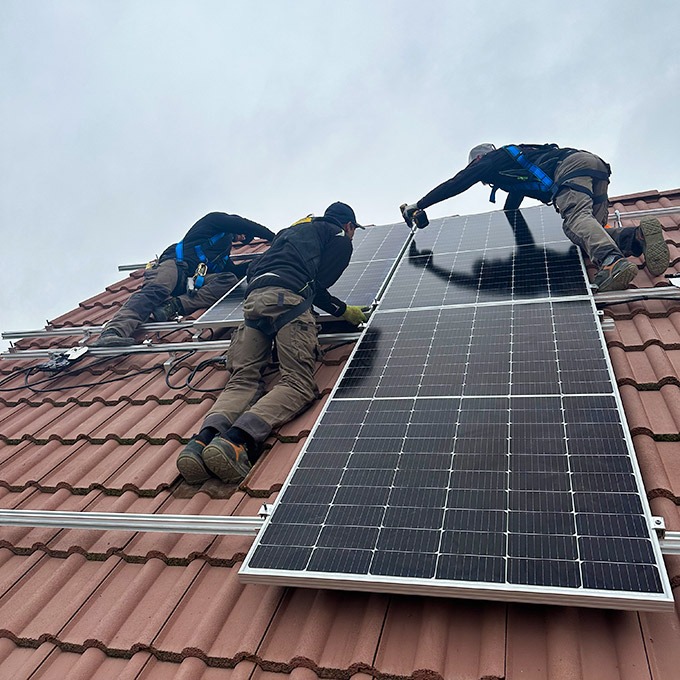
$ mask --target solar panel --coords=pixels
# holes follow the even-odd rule
[[[416,232],[407,257],[402,259],[397,273],[381,304],[381,309],[391,309],[507,301],[585,295],[588,291],[578,250],[562,233],[560,240],[555,232],[554,223],[560,220],[544,210],[538,215],[531,213],[525,223],[520,213],[508,215],[494,213],[436,220],[427,229]],[[525,224],[514,245],[508,244],[514,237],[509,222]]]
[[[336,284],[329,289],[332,294],[351,305],[368,306],[373,303],[403,246],[410,233],[405,223],[380,226],[372,226],[365,229],[356,231],[353,241],[353,253],[351,262]],[[230,291],[201,316],[196,322],[197,326],[221,323],[228,325],[239,323],[243,318],[242,306],[246,288],[245,279],[238,286]]]
[[[567,272],[580,272],[582,286],[572,298],[550,283],[535,299],[521,297],[514,277],[509,296],[479,305],[432,293],[427,282],[393,309],[383,303],[397,299],[413,268],[404,257],[286,484],[271,516],[249,553],[240,572],[246,581],[367,590],[642,609],[668,609],[673,603],[657,540],[650,527],[648,508],[591,299],[579,297],[586,291],[580,258]],[[415,234],[420,248],[422,234],[440,256],[450,245],[451,218]],[[544,245],[561,243],[553,224],[558,219],[545,209],[533,219]],[[473,224],[487,224],[485,244],[498,220],[498,214],[463,220],[474,235],[484,232]]]

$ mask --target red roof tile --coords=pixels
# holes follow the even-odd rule
[[[655,614],[247,585],[241,584],[236,573],[252,540],[247,537],[78,529],[0,527],[0,677],[105,680],[114,678],[312,680],[319,678],[455,680],[518,678],[669,680],[680,666],[680,622],[676,614]],[[0,393],[0,506],[10,508],[130,513],[255,516],[262,502],[272,502],[294,463],[353,347],[346,344],[327,353],[315,376],[323,398],[268,439],[265,453],[240,488],[211,481],[196,489],[180,482],[175,466],[176,455],[214,401],[228,374],[211,364],[192,383],[215,391],[201,394],[183,384],[199,362],[219,352],[188,356],[166,385],[162,357],[135,355],[114,361],[80,362],[81,374],[56,377],[54,385],[65,389],[40,392],[23,386],[23,374],[2,385],[19,389]],[[663,516],[669,530],[680,531],[680,302],[655,300],[612,306],[605,313],[616,321],[606,337],[653,513]],[[102,323],[141,283],[138,271],[53,321],[60,326]],[[680,205],[680,190],[636,194],[617,198],[612,207],[624,211]],[[662,217],[674,271],[680,271],[680,213]],[[21,347],[69,346],[80,337],[24,340]],[[680,557],[665,559],[674,589],[680,587]],[[669,285],[662,276],[651,280],[643,269],[635,281],[636,287]],[[18,358],[0,363],[0,374],[39,362]],[[162,333],[167,341],[190,341],[189,331]]]

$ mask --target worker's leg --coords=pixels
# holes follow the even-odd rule
[[[308,310],[282,327],[277,334],[277,345],[281,377],[279,382],[247,411],[240,416],[224,437],[217,437],[203,450],[203,460],[208,471],[227,483],[237,482],[247,475],[262,443],[273,428],[288,421],[307,407],[318,394],[314,374],[318,345],[315,321],[312,312]],[[244,306],[244,314],[248,319],[257,308],[261,317],[276,319],[303,299],[283,288],[267,288],[262,290],[255,305],[250,304],[253,293],[249,295]]]
[[[123,337],[130,337],[139,326],[147,320],[153,309],[165,301],[171,294],[176,285],[178,277],[178,268],[174,259],[168,259],[144,271],[144,281],[141,289],[132,294],[120,309],[106,325],[106,331],[113,331]]]
[[[228,362],[227,367],[232,373],[225,388],[204,420],[202,428],[214,428],[220,435],[224,435],[240,415],[264,393],[262,371],[271,360],[271,340],[261,332],[243,324],[234,332],[228,352]]]
[[[208,274],[205,278],[204,284],[192,295],[186,294],[179,295],[177,299],[184,314],[190,314],[197,310],[209,308],[239,282],[233,273],[227,272],[222,273]]]
[[[234,426],[246,432],[256,444],[263,442],[270,433],[272,429],[290,420],[306,408],[319,395],[314,376],[318,344],[316,326],[311,310],[306,312],[280,329],[276,337],[276,341],[281,377],[278,383],[239,418],[234,422]]]
[[[569,156],[558,166],[554,181],[559,185],[564,177],[571,176],[567,183],[558,193],[553,201],[563,219],[563,229],[568,238],[582,249],[597,266],[601,266],[604,261],[613,257],[620,258],[624,255],[605,229],[607,204],[606,197],[607,180],[595,179],[589,176],[572,176],[580,170],[601,172],[609,175],[609,166],[596,156],[588,152],[579,151]],[[604,211],[604,220],[601,219]]]

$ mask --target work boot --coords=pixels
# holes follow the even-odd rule
[[[595,276],[594,282],[597,287],[597,292],[601,292],[614,291],[626,289],[636,276],[638,272],[638,266],[622,257],[610,264],[602,266]]]
[[[155,308],[152,313],[153,318],[158,322],[166,322],[184,314],[183,308],[179,299],[175,297],[172,297],[161,305]]]
[[[92,343],[92,347],[127,347],[135,344],[135,338],[123,336],[117,331],[113,329],[105,329],[96,341]]]
[[[223,437],[215,437],[210,444],[206,446],[203,452],[203,460],[208,470],[221,479],[224,483],[238,483],[244,479],[252,467],[248,457],[245,445],[235,443]]]
[[[202,455],[205,448],[205,444],[193,437],[182,450],[179,454],[176,462],[177,468],[184,479],[190,484],[200,484],[206,481],[210,478],[210,473],[203,460]]]
[[[645,260],[645,264],[650,274],[657,276],[663,274],[669,266],[670,257],[668,247],[664,239],[662,226],[658,219],[653,217],[649,217],[641,220],[639,227],[642,237],[642,247]]]

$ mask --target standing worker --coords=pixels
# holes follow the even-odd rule
[[[166,248],[158,260],[145,270],[142,288],[131,295],[122,307],[106,325],[101,335],[92,345],[100,347],[120,347],[135,344],[133,333],[153,314],[155,321],[165,321],[176,316],[189,314],[199,309],[210,307],[237,283],[238,268],[230,259],[231,243],[242,241],[248,244],[255,236],[271,242],[275,234],[264,226],[239,216],[213,211],[197,221],[181,241]]]
[[[233,334],[228,354],[228,364],[231,376],[224,390],[203,422],[200,432],[194,436],[178,456],[177,467],[186,481],[193,484],[201,483],[213,475],[228,483],[236,483],[244,478],[256,460],[261,445],[274,428],[290,420],[306,408],[319,395],[313,374],[318,350],[317,328],[311,309],[312,305],[356,325],[367,321],[361,307],[348,305],[330,294],[327,289],[335,283],[349,264],[352,253],[352,240],[356,228],[365,228],[357,223],[354,211],[347,204],[336,202],[327,208],[323,217],[309,217],[278,233],[269,249],[248,268],[248,285],[243,308],[244,322]],[[270,361],[274,339],[277,349],[281,378],[264,397],[262,373]]]
[[[638,227],[622,228],[606,228],[609,205],[607,191],[611,171],[610,166],[597,156],[587,151],[559,147],[554,144],[533,145],[527,144],[505,146],[498,149],[492,144],[486,143],[474,147],[469,153],[469,164],[453,177],[435,188],[417,202],[401,209],[408,223],[414,220],[422,226],[428,223],[423,209],[464,192],[479,181],[492,187],[491,202],[495,202],[495,193],[499,188],[509,193],[503,210],[517,210],[526,195],[547,204],[553,203],[563,219],[563,229],[568,238],[580,247],[598,268],[594,282],[600,292],[625,289],[638,273],[636,265],[625,258],[630,255],[644,257],[647,268],[653,276],[661,275],[669,266],[669,250],[663,238],[662,226],[656,218],[644,218]]]

